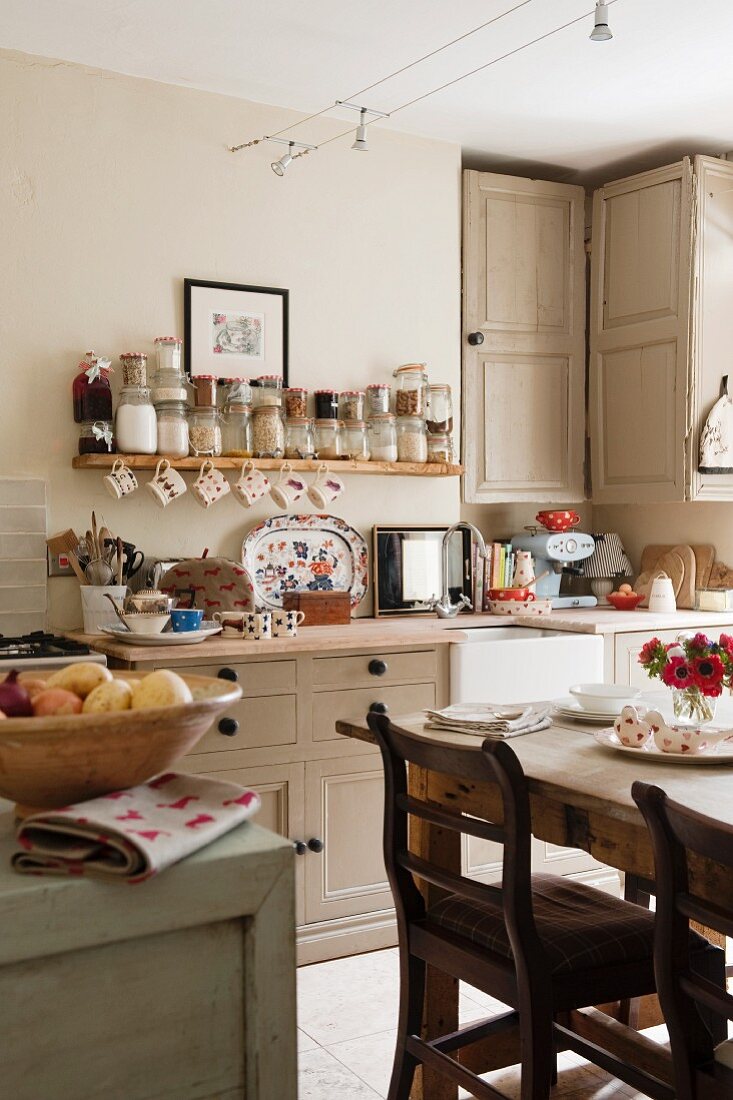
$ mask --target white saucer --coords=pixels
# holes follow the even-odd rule
[[[607,724],[615,719],[620,712],[610,712],[592,711],[582,707],[572,696],[552,701],[553,709],[560,715],[580,721],[586,721],[594,724],[598,723]],[[644,713],[647,708],[636,704],[640,713]]]
[[[133,632],[126,629],[121,623],[111,623],[100,628],[103,633],[127,644],[152,647],[194,644],[221,632],[222,628],[221,624],[210,621],[203,621],[200,630],[184,632],[169,632],[156,634]]]

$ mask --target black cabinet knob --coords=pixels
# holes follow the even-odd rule
[[[380,702],[375,702],[369,705],[369,711],[371,712],[381,714],[388,714],[388,707],[386,703]]]
[[[469,333],[467,339],[469,344],[473,346],[477,346],[483,344],[484,340],[484,335],[479,331],[475,332]]]
[[[224,667],[217,672],[217,677],[221,679],[235,682],[239,679],[238,674],[234,669],[228,667]]]
[[[388,671],[388,664],[383,660],[374,658],[368,663],[368,669],[369,673],[375,676],[382,676]]]
[[[307,846],[310,851],[316,853],[321,853],[324,849],[324,843],[321,839],[317,838],[312,838],[307,842]]]
[[[307,851],[307,847],[306,843],[301,840],[293,841],[294,850],[295,848],[296,855],[301,856],[305,855]]]
[[[224,717],[218,724],[218,729],[221,734],[231,737],[236,735],[240,726],[236,719]]]

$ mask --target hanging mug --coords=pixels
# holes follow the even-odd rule
[[[138,483],[134,473],[121,459],[116,459],[113,464],[111,472],[103,478],[104,485],[112,497],[119,499],[135,491],[138,487]]]
[[[341,478],[330,472],[327,465],[321,464],[318,469],[316,479],[308,489],[308,498],[318,509],[325,509],[343,494],[345,490],[344,483]]]
[[[271,488],[270,493],[273,500],[280,508],[287,509],[298,501],[306,492],[307,484],[304,478],[299,474],[292,472],[292,467],[289,462],[284,462],[282,466],[279,481]]]
[[[204,508],[208,508],[219,500],[230,491],[229,483],[220,470],[216,469],[214,465],[209,459],[202,463],[199,475],[192,485],[191,490],[198,503]]]
[[[250,507],[265,496],[271,489],[269,480],[260,470],[256,469],[250,460],[243,464],[240,477],[234,485],[233,490],[236,499],[245,507]]]
[[[158,462],[153,479],[147,483],[146,488],[155,501],[160,507],[164,508],[172,501],[186,492],[186,485],[182,476],[172,468],[170,462],[164,458]]]

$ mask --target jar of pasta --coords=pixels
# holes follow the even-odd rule
[[[427,437],[427,461],[430,463],[438,463],[449,464],[453,462],[453,447],[451,434],[447,432],[429,434]]]

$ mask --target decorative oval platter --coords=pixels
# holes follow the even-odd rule
[[[633,755],[647,762],[678,764],[702,764],[733,765],[733,739],[722,740],[710,745],[707,751],[689,754],[661,752],[651,740],[641,748],[635,748],[624,745],[620,742],[613,728],[594,731],[593,735],[598,744],[616,751]]]
[[[302,590],[315,591],[349,590],[352,610],[362,601],[368,589],[368,547],[361,534],[338,517],[325,514],[282,514],[269,518],[251,530],[243,542],[242,561],[253,581],[255,604],[272,609],[282,608],[282,597],[285,592]]]

